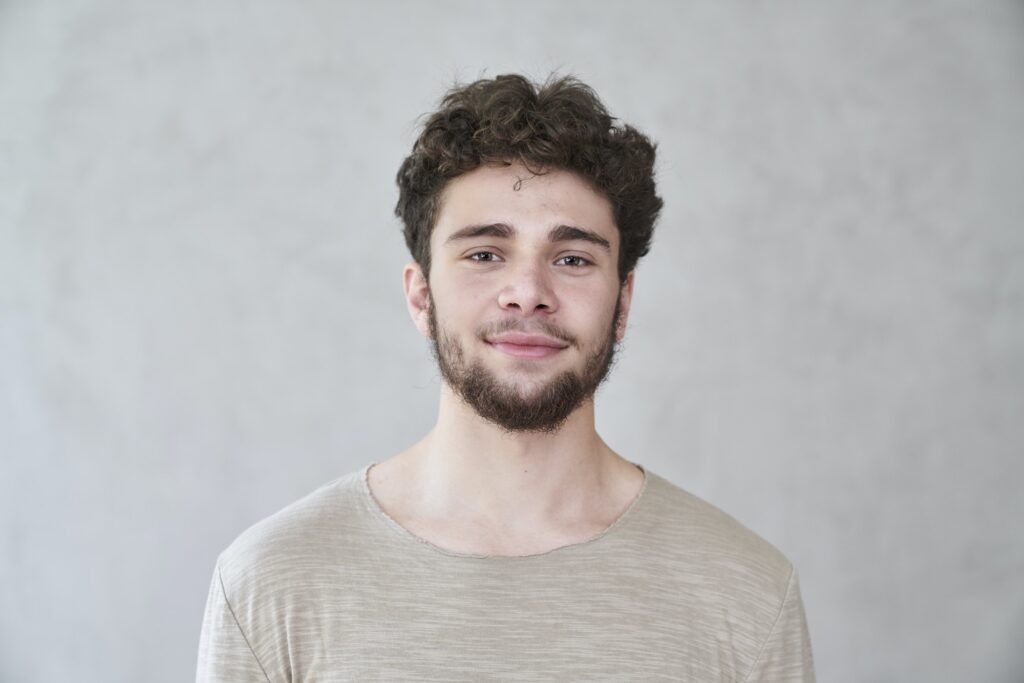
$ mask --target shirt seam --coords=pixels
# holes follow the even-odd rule
[[[764,655],[784,612],[792,590],[795,571],[795,566],[791,564],[786,590],[777,615],[763,643],[746,676],[743,678],[742,683],[748,683]]]
[[[272,683],[270,678],[255,652],[249,640],[245,634],[240,624],[233,608],[228,598],[219,565],[217,571],[218,582],[221,588],[223,598],[234,623],[245,643],[268,683]]]

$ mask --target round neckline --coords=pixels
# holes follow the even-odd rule
[[[592,545],[621,525],[631,514],[643,498],[651,478],[650,473],[640,464],[630,462],[645,475],[640,489],[628,506],[610,525],[590,538],[574,543],[565,544],[542,552],[523,555],[495,555],[464,553],[441,547],[419,536],[400,524],[385,511],[371,491],[368,480],[368,472],[378,462],[372,462],[365,466],[359,476],[362,492],[371,512],[393,530],[406,539],[416,542],[430,551],[453,558],[468,560],[484,560],[492,562],[521,562],[572,551]]]

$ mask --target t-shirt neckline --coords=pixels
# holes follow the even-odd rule
[[[426,547],[429,551],[456,559],[495,562],[523,562],[579,550],[593,545],[625,522],[631,515],[645,497],[651,475],[643,466],[637,463],[630,463],[640,469],[644,476],[641,488],[627,507],[611,524],[601,531],[585,540],[560,546],[538,553],[514,556],[465,553],[443,548],[419,536],[400,524],[387,513],[373,495],[368,482],[368,472],[378,462],[371,462],[362,469],[359,476],[361,491],[371,512],[387,526],[404,538]]]

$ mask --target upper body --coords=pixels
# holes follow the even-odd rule
[[[246,536],[222,559],[212,594],[199,676],[218,677],[218,637],[245,639],[270,680],[300,680],[312,670],[317,680],[357,677],[582,677],[674,672],[692,680],[759,680],[758,668],[781,666],[806,680],[812,676],[803,615],[791,566],[765,543],[615,453],[597,434],[593,396],[611,367],[629,318],[637,260],[647,252],[661,203],[653,181],[654,145],[637,130],[616,124],[590,88],[570,78],[537,86],[518,76],[501,76],[452,90],[429,119],[399,173],[399,213],[413,260],[403,271],[404,296],[415,328],[430,342],[442,378],[437,425],[417,443],[366,472],[366,495],[396,525],[439,552],[375,537],[348,479]],[[629,533],[604,536],[653,481],[650,501]],[[489,647],[501,656],[489,660],[480,653]],[[577,638],[561,630],[582,628]],[[367,599],[383,603],[380,614]]]
[[[219,557],[204,620],[198,681],[272,682],[383,680],[392,681],[513,680],[519,681],[608,680],[762,681],[771,683],[813,680],[811,653],[796,574],[792,566],[777,550],[722,512],[648,470],[639,494],[607,529],[584,541],[520,556],[461,553],[438,547],[400,525],[380,505],[369,489],[367,473],[378,465],[339,478],[246,531]]]

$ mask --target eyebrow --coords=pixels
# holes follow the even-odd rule
[[[558,225],[547,234],[550,242],[583,241],[591,243],[610,251],[611,243],[594,231],[573,226],[565,225]],[[457,231],[447,238],[446,244],[461,240],[484,236],[489,236],[504,239],[510,239],[515,237],[516,233],[515,229],[504,223],[470,225]]]

